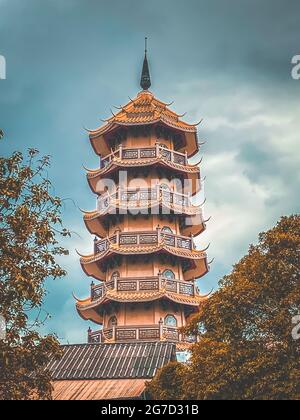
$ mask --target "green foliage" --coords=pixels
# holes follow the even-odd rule
[[[224,277],[220,283],[220,289],[202,306],[199,313],[189,326],[187,333],[199,334],[199,342],[193,347],[191,360],[184,371],[173,370],[173,381],[183,385],[178,389],[182,399],[247,399],[251,400],[262,399],[300,399],[300,342],[292,338],[292,317],[300,313],[300,215],[288,217],[283,217],[275,227],[268,232],[260,234],[258,245],[250,246],[249,253],[234,266],[232,273]],[[163,371],[150,384],[149,391],[156,400],[162,397],[167,399],[172,398],[173,390],[160,380],[165,376]]]
[[[59,245],[57,236],[69,236],[69,232],[62,226],[61,213],[62,201],[57,197],[51,195],[52,186],[47,177],[47,168],[49,164],[49,156],[39,158],[38,150],[30,149],[26,157],[18,152],[7,158],[0,158],[0,313],[6,321],[7,326],[6,340],[0,340],[0,399],[51,399],[51,388],[49,375],[43,369],[50,356],[59,356],[60,352],[58,342],[54,336],[41,337],[36,331],[42,322],[39,315],[34,322],[29,321],[29,316],[34,310],[40,315],[45,294],[44,284],[46,279],[51,278],[57,279],[67,274],[56,262],[56,256],[66,255],[67,251]]]
[[[187,370],[186,366],[180,363],[176,362],[170,362],[165,368],[160,370],[155,378],[152,382],[150,386],[147,386],[147,391],[149,398],[156,395],[162,400],[180,400],[182,396],[183,381],[186,374]]]

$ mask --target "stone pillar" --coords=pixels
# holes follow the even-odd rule
[[[164,319],[160,318],[159,325],[159,332],[160,340],[164,339],[163,338],[163,320]]]
[[[89,327],[87,332],[88,334],[88,340],[87,340],[89,344],[93,341],[91,341],[91,337],[92,331],[90,327]]]
[[[97,244],[98,240],[96,236],[94,238],[94,254],[97,254],[98,252]]]
[[[90,294],[92,301],[93,299],[94,295],[93,297],[94,293],[93,295],[94,282],[92,280],[90,287]]]

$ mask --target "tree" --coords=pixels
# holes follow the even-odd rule
[[[158,397],[157,399],[164,400],[180,400],[182,397],[182,391],[184,384],[184,380],[187,373],[187,367],[183,364],[176,362],[171,362],[164,368],[159,370],[158,374],[155,378],[147,388],[146,393],[149,399],[153,398]]]
[[[179,391],[182,399],[244,399],[248,400],[265,399],[300,399],[300,343],[292,333],[293,327],[292,318],[300,314],[300,215],[295,215],[288,217],[283,217],[273,229],[259,235],[259,244],[250,246],[249,253],[235,265],[232,272],[221,280],[219,289],[201,308],[199,313],[188,327],[188,333],[199,334],[199,342],[193,346],[191,360],[184,370],[179,370],[176,365],[167,367],[170,375],[177,384],[182,384]],[[171,397],[173,390],[160,380],[165,374],[163,369],[150,385],[149,391],[155,399]],[[295,327],[298,332],[300,328]]]
[[[51,399],[51,389],[50,376],[45,370],[45,363],[52,357],[59,357],[60,353],[59,344],[56,338],[51,335],[43,337],[37,331],[42,321],[41,317],[43,300],[45,293],[45,280],[49,278],[60,278],[66,274],[56,261],[57,256],[66,255],[67,251],[58,244],[58,236],[66,237],[70,233],[62,226],[61,213],[62,201],[57,197],[51,195],[51,183],[47,178],[48,156],[40,158],[37,150],[30,149],[25,157],[17,151],[7,158],[0,158],[0,313],[6,322],[6,337],[0,341],[0,399]],[[36,317],[32,320],[33,311],[37,313]]]

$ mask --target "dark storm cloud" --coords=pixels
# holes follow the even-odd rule
[[[57,194],[75,200],[66,204],[65,221],[76,234],[68,245],[72,252],[65,264],[69,274],[67,280],[58,284],[50,281],[47,307],[55,316],[45,329],[57,331],[64,341],[85,340],[83,322],[76,316],[71,295],[72,289],[80,296],[86,296],[89,282],[81,271],[74,248],[87,253],[91,250],[91,239],[85,229],[77,206],[87,209],[94,208],[94,198],[87,187],[82,164],[94,168],[98,163],[87,140],[83,125],[93,128],[101,123],[100,119],[108,116],[112,105],[125,104],[138,90],[139,74],[143,57],[143,36],[149,36],[149,53],[154,93],[163,100],[175,100],[174,108],[180,112],[188,111],[187,119],[194,122],[204,116],[204,122],[199,129],[199,137],[205,139],[203,173],[207,177],[205,192],[208,200],[205,213],[214,216],[206,232],[199,240],[199,247],[211,242],[210,254],[217,259],[209,275],[199,283],[203,291],[208,291],[239,257],[245,253],[249,243],[256,240],[258,232],[272,226],[282,214],[299,211],[298,189],[299,181],[300,83],[290,77],[292,55],[300,54],[299,33],[300,2],[279,0],[185,0],[110,0],[0,0],[0,54],[7,58],[7,80],[0,82],[0,126],[6,131],[6,141],[1,143],[1,153],[9,153],[13,150],[35,147],[54,156],[50,174]]]

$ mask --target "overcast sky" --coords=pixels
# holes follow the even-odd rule
[[[291,78],[291,58],[300,52],[300,2],[279,0],[121,0],[0,0],[0,54],[7,59],[7,80],[0,80],[0,125],[7,135],[0,145],[1,155],[33,147],[53,156],[50,174],[57,195],[74,200],[66,202],[64,217],[66,225],[77,234],[66,243],[71,255],[61,261],[68,271],[67,279],[47,283],[49,293],[44,306],[53,316],[46,324],[43,331],[57,333],[62,342],[85,342],[88,325],[77,316],[71,292],[83,298],[88,295],[90,281],[81,270],[75,248],[87,254],[92,248],[91,238],[84,227],[81,214],[77,207],[93,210],[96,200],[87,185],[82,165],[96,168],[98,161],[91,148],[83,126],[94,128],[100,125],[100,118],[108,118],[110,106],[124,104],[139,91],[139,78],[143,57],[144,36],[148,36],[153,93],[163,101],[174,101],[173,109],[180,113],[187,112],[186,121],[195,122],[205,118],[199,129],[199,139],[204,140],[202,174],[206,176],[205,189],[205,216],[212,216],[206,233],[196,240],[202,249],[210,242],[209,256],[216,259],[210,273],[198,283],[204,293],[217,286],[218,281],[247,250],[249,245],[257,240],[258,233],[273,226],[281,216],[299,212],[299,184],[300,82]]]

